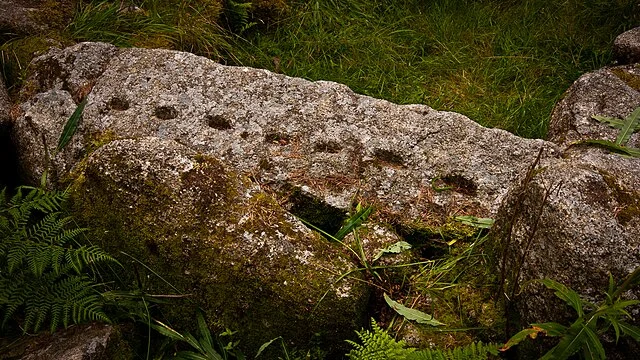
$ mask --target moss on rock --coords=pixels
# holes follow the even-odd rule
[[[303,348],[317,332],[330,348],[341,352],[344,339],[353,336],[353,330],[361,326],[369,289],[360,282],[348,279],[335,283],[340,275],[353,267],[341,250],[306,229],[247,179],[227,170],[214,158],[199,155],[173,142],[148,138],[140,140],[118,140],[99,148],[87,161],[82,176],[77,177],[72,188],[72,197],[78,218],[93,228],[92,234],[105,249],[124,252],[144,263],[185,294],[191,294],[190,300],[179,306],[170,306],[166,310],[173,322],[187,327],[193,320],[193,307],[204,308],[210,325],[215,332],[228,328],[240,331],[241,347],[251,353],[266,341],[278,336]],[[143,284],[147,293],[165,293],[172,290],[166,283],[152,276]]]
[[[18,38],[0,45],[0,51],[3,55],[1,58],[2,71],[6,80],[6,85],[12,95],[16,94],[20,89],[24,82],[27,76],[27,70],[30,63],[33,58],[44,53],[54,44],[58,44],[58,40],[54,40],[49,37],[39,36],[27,36],[29,37]]]
[[[640,76],[627,71],[623,68],[614,68],[610,70],[614,74],[624,82],[630,87],[637,91],[640,91]]]

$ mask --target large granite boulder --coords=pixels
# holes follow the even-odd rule
[[[623,33],[616,37],[613,47],[613,53],[615,58],[619,64],[625,64],[640,63],[640,27],[636,27]]]
[[[276,192],[290,209],[303,207],[311,197],[342,213],[358,200],[377,205],[379,214],[400,223],[416,221],[438,222],[452,214],[493,215],[511,183],[532,162],[540,148],[544,148],[543,162],[556,157],[554,144],[538,140],[522,139],[502,130],[484,128],[460,114],[436,111],[424,105],[402,106],[354,93],[344,85],[324,81],[312,82],[256,69],[223,66],[192,54],[163,50],[131,49],[118,50],[103,44],[84,43],[62,50],[54,50],[34,62],[30,86],[38,93],[22,106],[23,113],[17,121],[16,137],[27,177],[35,182],[47,165],[61,179],[97,145],[111,139],[148,136],[175,140],[191,148],[216,157],[240,173],[251,175],[267,189]],[[88,100],[81,126],[69,147],[59,154],[54,154],[53,149],[66,120],[81,97],[88,92]],[[340,223],[334,217],[328,223]]]
[[[345,347],[343,340],[353,336],[353,330],[362,326],[369,292],[367,285],[358,279],[359,273],[339,281],[340,276],[354,269],[355,265],[337,244],[332,244],[307,228],[246,177],[226,168],[221,162],[210,156],[201,154],[173,140],[166,140],[154,137],[111,141],[92,153],[77,170],[71,188],[72,207],[78,220],[91,225],[91,238],[98,240],[100,246],[114,254],[122,252],[142,261],[163,279],[153,276],[145,282],[145,291],[154,295],[175,291],[165,283],[171,283],[205,312],[212,331],[218,333],[227,328],[239,330],[240,347],[252,354],[264,343],[279,336],[299,346],[306,346],[312,338],[335,350]],[[195,317],[194,307],[184,303],[163,311],[176,324],[193,325]]]
[[[287,335],[285,326],[294,331],[342,323],[340,331],[356,325],[344,319],[358,319],[367,290],[354,284],[334,284],[331,276],[352,268],[341,253],[304,229],[289,213],[322,220],[323,228],[338,227],[345,212],[357,201],[377,205],[377,220],[393,223],[401,233],[426,225],[441,224],[452,215],[496,216],[494,238],[507,252],[505,274],[523,281],[549,275],[596,300],[608,272],[619,278],[638,266],[637,161],[590,148],[569,148],[561,159],[559,149],[574,141],[589,138],[615,139],[617,132],[589,119],[594,114],[625,117],[640,104],[636,80],[639,69],[633,65],[602,70],[580,78],[555,110],[550,132],[552,142],[519,138],[501,130],[483,128],[460,114],[436,111],[424,105],[398,105],[356,94],[343,85],[324,81],[312,82],[256,69],[223,66],[195,55],[165,50],[119,49],[103,44],[85,43],[61,50],[55,49],[33,61],[33,73],[26,88],[34,93],[22,106],[13,131],[25,176],[34,183],[47,168],[53,185],[72,183],[82,219],[109,231],[95,234],[118,247],[129,246],[132,251],[175,276],[207,307],[230,306],[234,312],[212,314],[210,320],[233,324],[252,333],[264,330],[265,337]],[[313,321],[303,315],[308,309],[276,284],[286,282],[278,259],[303,248],[316,260],[309,268],[332,266],[338,271],[323,273],[332,298],[325,301],[340,313],[325,311]],[[534,301],[517,304],[526,322],[564,316],[550,295],[540,292]],[[55,150],[58,138],[69,116],[84,97],[87,101],[82,121],[70,144],[58,154]],[[218,174],[236,190],[232,195],[198,197],[214,190]],[[262,218],[260,237],[241,219],[252,219],[256,208],[274,216]],[[297,280],[311,275],[295,255],[285,267],[294,267]],[[293,308],[276,319],[263,317],[262,309]],[[525,184],[519,183],[540,152],[539,168]],[[209,170],[193,184],[187,175],[200,168],[203,158]],[[294,290],[306,294],[318,294],[315,280]],[[213,258],[212,271],[205,274],[199,263]],[[228,268],[223,286],[211,275]],[[258,293],[268,304],[246,296],[246,291]],[[235,316],[248,312],[263,324]],[[235,294],[232,300],[214,296],[224,291]],[[380,244],[395,234],[366,240]],[[264,339],[258,336],[247,341],[253,347]],[[269,256],[264,247],[284,250]],[[325,252],[338,261],[336,265],[323,256]],[[638,135],[632,136],[629,146],[638,144]],[[212,210],[218,200],[227,205]]]

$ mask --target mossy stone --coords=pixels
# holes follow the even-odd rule
[[[164,313],[183,329],[194,325],[195,307],[203,308],[212,331],[219,332],[227,328],[238,331],[241,348],[251,355],[265,342],[281,335],[288,344],[302,347],[319,338],[336,354],[344,350],[344,339],[351,337],[362,324],[369,291],[364,283],[349,279],[337,282],[339,275],[355,268],[341,248],[312,233],[285,211],[269,196],[251,184],[249,180],[230,171],[212,157],[200,155],[174,142],[152,138],[140,140],[116,140],[95,151],[85,163],[83,172],[74,180],[71,192],[76,218],[92,227],[92,236],[100,246],[117,254],[122,251],[128,255],[119,257],[126,264],[134,257],[161,276],[162,280],[154,275],[144,278],[144,291],[153,294],[175,293],[169,283],[188,296],[186,301],[164,308]]]

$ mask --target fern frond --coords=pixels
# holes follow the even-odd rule
[[[347,355],[349,359],[356,360],[393,360],[397,359],[404,360],[485,360],[489,358],[489,355],[498,355],[498,351],[499,346],[495,344],[485,344],[481,342],[473,343],[465,346],[447,350],[432,349],[418,350],[414,348],[407,348],[405,341],[397,341],[378,326],[372,318],[372,331],[366,331],[356,332],[362,344],[351,341],[347,342],[354,347]]]
[[[17,313],[24,313],[22,327],[24,331],[38,331],[48,321],[51,332],[61,325],[67,326],[71,322],[77,323],[90,320],[109,321],[102,309],[102,298],[91,278],[82,271],[88,266],[93,268],[95,264],[103,262],[118,262],[95,245],[74,247],[76,238],[88,229],[70,228],[71,218],[62,216],[60,211],[67,193],[27,187],[20,187],[8,202],[3,191],[0,195],[0,316],[3,328]]]
[[[15,269],[21,268],[25,257],[27,253],[27,248],[28,244],[25,242],[16,242],[13,247],[10,247],[8,252],[6,261],[9,274],[13,273]]]
[[[495,344],[485,344],[481,342],[477,342],[449,350],[429,349],[417,351],[409,356],[407,360],[484,360],[489,359],[489,355],[493,355],[497,356],[499,352],[499,346]]]
[[[70,222],[70,217],[59,219],[60,213],[58,212],[53,212],[48,214],[41,220],[34,225],[30,227],[27,232],[29,238],[34,241],[45,242],[51,242],[52,240],[51,235],[61,232],[64,227]]]
[[[96,245],[89,246],[82,246],[77,249],[70,249],[69,252],[75,252],[77,257],[81,259],[83,264],[90,265],[97,263],[108,262],[119,264],[117,260],[104,251]]]
[[[56,245],[63,246],[69,242],[75,240],[79,235],[88,231],[88,228],[76,228],[68,230],[62,230],[50,240]]]
[[[29,242],[27,245],[27,250],[28,248],[26,259],[28,267],[35,276],[41,276],[45,270],[51,263],[52,254],[52,250],[56,248],[46,244],[42,243]]]
[[[398,342],[394,339],[385,331],[378,326],[374,319],[371,320],[372,331],[364,331],[356,332],[363,345],[351,341],[347,341],[354,347],[347,355],[349,359],[356,360],[375,360],[398,359],[398,360],[409,359],[406,357],[416,349],[409,348],[405,348],[406,343],[403,341]]]

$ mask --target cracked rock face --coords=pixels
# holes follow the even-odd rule
[[[151,136],[178,141],[188,147],[216,157],[238,172],[248,175],[287,198],[289,189],[298,189],[342,211],[358,200],[379,205],[379,211],[401,222],[411,219],[439,220],[453,213],[486,216],[494,214],[511,182],[532,162],[540,148],[544,149],[543,162],[555,157],[555,145],[544,141],[523,139],[501,130],[484,128],[460,114],[436,111],[424,105],[402,106],[354,93],[344,85],[324,81],[312,82],[256,69],[223,66],[192,54],[163,50],[131,49],[116,50],[103,44],[84,43],[64,50],[55,50],[36,60],[34,80],[40,93],[22,106],[23,115],[17,120],[23,130],[16,134],[25,155],[22,162],[30,179],[38,179],[47,159],[45,146],[51,151],[73,106],[68,100],[78,101],[79,87],[89,94],[81,125],[70,146],[51,161],[60,179],[90,151],[91,143],[109,139]],[[73,65],[83,59],[79,71]]]

